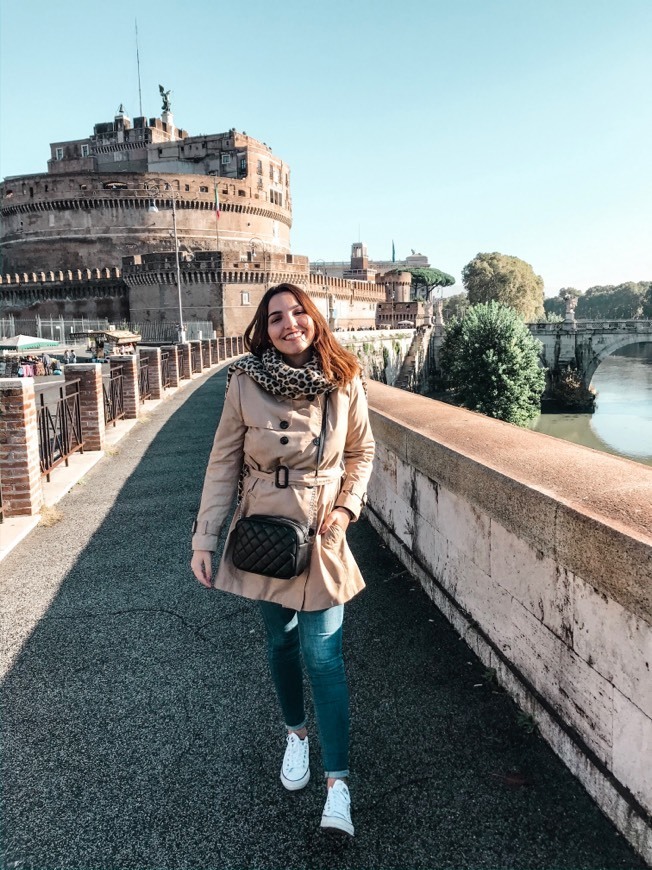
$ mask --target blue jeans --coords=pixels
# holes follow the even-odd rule
[[[306,723],[304,701],[302,655],[311,685],[326,777],[348,777],[349,731],[349,698],[342,654],[342,632],[344,605],[338,605],[322,611],[295,611],[274,603],[259,601],[260,607],[267,633],[269,665],[286,725],[290,730],[300,730]]]

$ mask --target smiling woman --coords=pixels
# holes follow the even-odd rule
[[[366,390],[357,359],[334,340],[325,319],[304,291],[294,285],[282,284],[267,290],[244,336],[250,353],[230,366],[224,407],[209,460],[192,543],[191,568],[199,583],[258,601],[267,636],[271,673],[288,734],[280,779],[290,792],[304,788],[311,777],[303,691],[302,660],[310,677],[328,788],[321,826],[353,836],[348,788],[349,702],[342,652],[343,605],[364,589],[364,581],[346,541],[347,526],[361,514],[375,448],[368,420]],[[302,555],[308,549],[307,561],[291,559],[286,572],[287,537],[271,539],[280,526],[300,529]],[[215,579],[211,559],[237,487],[238,505]],[[255,559],[241,559],[243,528],[248,530],[247,552]],[[273,566],[259,564],[273,550]]]
[[[277,294],[273,299],[268,311],[268,335],[274,346],[281,354],[285,362],[295,368],[301,367],[309,361],[312,355],[311,347],[315,336],[315,328],[313,319],[297,300],[293,293],[288,290]]]

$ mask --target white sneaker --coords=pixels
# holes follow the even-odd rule
[[[343,832],[354,837],[354,827],[351,821],[350,796],[346,783],[342,780],[336,780],[333,786],[328,789],[328,794],[321,820],[321,829]]]
[[[307,735],[303,740],[294,732],[289,732],[287,739],[287,744],[283,760],[280,777],[285,788],[292,791],[301,789],[306,786],[310,778],[309,759],[309,741]]]

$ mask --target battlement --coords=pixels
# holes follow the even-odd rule
[[[119,268],[106,268],[47,271],[17,274],[10,274],[0,275],[0,287],[16,288],[17,286],[26,287],[41,286],[46,284],[83,283],[94,281],[110,281],[121,280],[122,274]]]

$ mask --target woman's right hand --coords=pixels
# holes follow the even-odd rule
[[[196,579],[203,585],[208,588],[212,588],[212,554],[210,551],[194,550],[191,562],[191,568]]]

